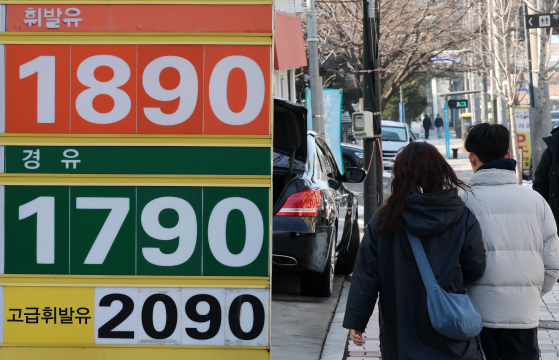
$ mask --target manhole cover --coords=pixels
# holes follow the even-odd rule
[[[559,330],[559,321],[540,321],[539,326],[539,328],[549,330]]]

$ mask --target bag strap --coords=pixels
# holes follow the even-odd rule
[[[423,281],[426,288],[428,292],[439,284],[437,282],[431,267],[429,263],[423,247],[419,238],[411,234],[407,228],[405,228],[411,247]]]

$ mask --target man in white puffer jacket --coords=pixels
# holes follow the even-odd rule
[[[509,157],[510,133],[502,125],[483,123],[470,128],[465,144],[474,173],[470,181],[472,192],[461,193],[461,197],[480,223],[484,245],[487,253],[487,265],[484,275],[476,282],[468,285],[468,290],[480,312],[484,325],[481,335],[481,343],[488,360],[539,359],[539,350],[537,338],[537,327],[539,323],[539,305],[541,296],[551,291],[559,276],[559,242],[556,225],[551,209],[544,199],[529,187],[520,186],[515,172],[517,162]]]

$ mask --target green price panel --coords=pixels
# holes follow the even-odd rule
[[[75,147],[49,146],[6,146],[5,157],[6,173],[67,174],[167,174],[190,175],[271,175],[271,159],[270,148],[248,147],[141,147],[114,146],[110,147],[91,146]]]
[[[207,276],[269,276],[269,188],[172,187],[2,186],[5,231],[3,269],[6,274],[135,275]]]

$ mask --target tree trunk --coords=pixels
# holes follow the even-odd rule
[[[537,29],[538,51],[538,86],[537,97],[535,98],[536,112],[535,110],[534,132],[532,137],[533,141],[532,146],[532,169],[536,170],[540,161],[542,153],[541,143],[542,133],[543,111],[544,104],[543,99],[545,95],[544,88],[547,74],[545,60],[545,49],[546,41],[544,29]]]
[[[518,184],[522,185],[523,178],[522,180],[523,163],[519,151],[518,140],[518,136],[516,124],[516,119],[514,113],[514,103],[510,104],[507,104],[509,108],[509,122],[511,126],[511,140],[512,154],[517,163],[516,166],[516,172],[518,179]]]

